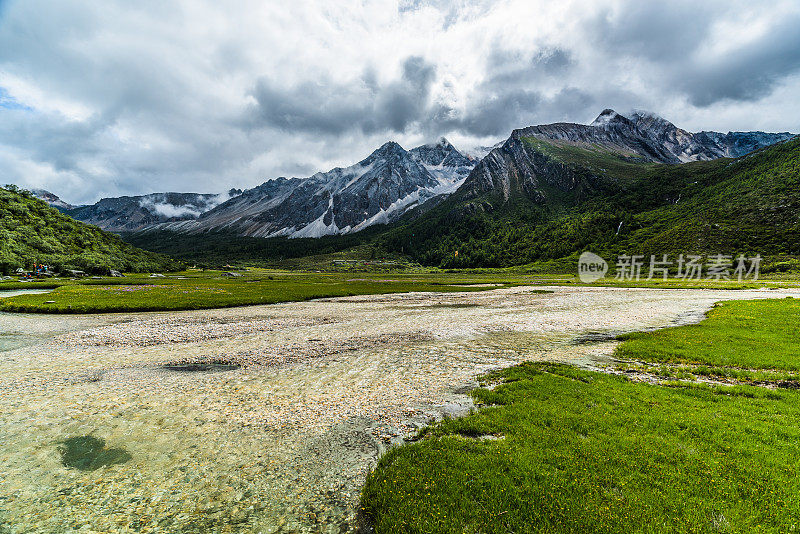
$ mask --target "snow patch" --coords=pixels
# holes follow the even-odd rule
[[[328,213],[327,211],[314,221],[299,230],[292,233],[288,238],[318,238],[327,235],[333,235],[341,233],[334,220],[332,219],[330,225],[325,225],[324,218]]]

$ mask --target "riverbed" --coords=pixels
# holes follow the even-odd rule
[[[615,343],[602,335],[697,322],[717,300],[800,296],[799,290],[736,291],[518,287],[466,293],[417,293],[325,299],[301,303],[191,312],[70,316],[0,314],[0,332],[21,332],[25,343],[0,353],[0,532],[348,532],[355,526],[359,489],[379,456],[433,419],[466,413],[472,406],[468,391],[477,385],[476,377],[487,371],[528,360],[559,361],[596,369],[610,364]]]
[[[0,353],[9,350],[20,348],[43,341],[49,337],[50,331],[39,332],[37,328],[32,329],[23,327],[20,323],[18,316],[0,313]],[[28,294],[43,294],[48,293],[53,290],[47,289],[0,290],[0,299],[5,298]]]

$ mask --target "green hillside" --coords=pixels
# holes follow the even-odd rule
[[[96,227],[76,221],[32,196],[27,192],[10,185],[0,189],[0,272],[5,274],[20,267],[29,268],[34,263],[51,265],[57,269],[74,268],[94,273],[107,273],[110,269],[138,272],[176,270],[181,266],[170,258],[133,247],[114,235],[106,233]]]
[[[570,169],[573,182],[567,189],[542,184],[534,196],[512,182],[509,196],[495,190],[475,195],[465,194],[465,187],[434,209],[414,220],[413,212],[381,239],[388,249],[403,253],[424,264],[451,267],[507,266],[567,257],[588,249],[602,254],[727,253],[759,253],[763,255],[800,254],[800,137],[735,160],[728,159],[672,165],[649,163],[593,146],[577,146],[526,138],[524,149],[546,163],[541,169]]]

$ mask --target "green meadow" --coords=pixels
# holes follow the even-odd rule
[[[439,292],[478,291],[525,285],[546,285],[575,286],[582,285],[574,274],[533,273],[507,269],[478,269],[458,271],[426,269],[390,272],[370,271],[325,272],[277,270],[251,268],[234,271],[241,276],[225,277],[223,271],[194,269],[153,278],[148,274],[127,274],[123,278],[98,277],[79,279],[52,279],[29,282],[12,281],[0,282],[0,291],[14,289],[52,289],[51,293],[22,295],[0,299],[0,311],[34,313],[98,313],[189,310],[278,303],[335,297],[420,291]],[[663,280],[619,281],[609,278],[590,285],[614,287],[639,287],[659,289],[676,288],[742,289],[796,287],[800,282],[794,275],[766,280],[721,281],[668,279]]]
[[[22,295],[0,299],[0,311],[35,313],[97,313],[183,310],[217,308],[309,300],[322,298],[423,291],[448,292],[477,291],[518,285],[524,281],[521,277],[509,278],[488,277],[479,275],[415,274],[313,273],[252,269],[238,273],[239,277],[225,277],[221,271],[190,271],[169,274],[163,277],[152,278],[147,275],[129,275],[125,277],[82,280],[63,280],[25,283],[13,282],[0,284],[0,289],[53,289],[50,293]]]
[[[618,357],[636,361],[678,364],[690,364],[748,369],[773,369],[787,371],[800,371],[800,299],[770,299],[757,301],[734,301],[717,304],[702,323],[646,333],[636,333],[623,336],[624,341],[616,352]]]
[[[379,532],[450,532],[454,533],[525,532],[793,532],[800,526],[800,392],[784,382],[764,387],[680,381],[652,384],[612,374],[585,371],[562,365],[528,363],[484,376],[485,386],[471,393],[480,408],[465,418],[445,420],[422,431],[416,442],[389,451],[369,477],[362,496],[363,518]],[[756,367],[775,372],[798,366],[798,303],[791,299],[724,303],[698,325],[632,335],[619,346],[617,355],[627,360],[707,363],[734,368]]]

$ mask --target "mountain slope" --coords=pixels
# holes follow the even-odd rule
[[[462,155],[444,138],[437,143],[405,151],[397,142],[386,143],[359,163],[346,168],[337,168],[305,178],[278,178],[251,189],[203,214],[195,220],[158,225],[161,230],[193,233],[211,231],[225,231],[251,237],[316,237],[355,232],[376,224],[392,222],[410,208],[422,204],[434,197],[450,194],[462,184],[474,165],[472,161]]]
[[[178,269],[179,265],[169,258],[139,249],[125,243],[116,236],[106,233],[95,227],[74,220],[51,207],[28,192],[14,188],[0,188],[0,271],[7,272],[20,267],[29,267],[34,263],[44,263],[58,268],[71,267],[98,273],[106,272],[110,269],[141,272]]]
[[[220,203],[216,197],[173,193],[105,199],[92,206],[69,211],[76,218],[116,232],[162,230],[179,233],[221,232],[239,236],[310,238],[357,232],[371,226],[392,223],[408,211],[419,217],[452,195],[463,201],[488,195],[507,203],[518,196],[541,207],[562,209],[601,194],[613,192],[647,165],[712,160],[725,156],[741,154],[787,138],[792,134],[767,134],[760,132],[703,132],[696,134],[681,129],[664,119],[645,112],[635,112],[625,116],[607,108],[590,125],[559,123],[516,129],[506,142],[494,146],[480,162],[459,152],[445,139],[406,151],[396,143],[387,143],[355,165],[316,174],[308,178],[277,178]]]
[[[731,155],[738,157],[751,151],[791,138],[790,133],[768,134],[761,132],[731,132],[724,134],[713,132],[690,133],[655,115],[643,112],[636,112],[627,117],[607,108],[589,125],[559,123],[529,127],[515,130],[506,142],[491,151],[476,167],[462,187],[467,197],[475,197],[488,192],[502,193],[506,201],[514,189],[541,203],[545,201],[547,185],[563,191],[571,191],[578,198],[594,193],[639,172],[643,163],[665,163],[672,164],[694,161],[708,161]]]
[[[241,192],[237,190],[232,190],[226,195],[187,193],[155,193],[146,195],[105,198],[92,205],[65,210],[67,214],[78,220],[97,226],[105,230],[115,232],[124,232],[140,230],[158,224],[171,221],[190,220],[198,217],[230,197]]]
[[[409,216],[401,227],[389,232],[384,239],[388,249],[403,252],[420,262],[445,266],[502,266],[565,257],[585,249],[612,254],[625,251],[646,254],[703,252],[714,253],[757,252],[763,254],[800,254],[800,138],[792,139],[735,160],[719,159],[672,165],[652,162],[657,156],[640,140],[616,139],[610,131],[582,138],[585,128],[568,131],[558,126],[546,132],[554,138],[543,139],[541,128],[517,130],[502,147],[491,152],[472,172],[460,190],[430,212],[413,221]],[[699,160],[701,151],[693,152]]]

